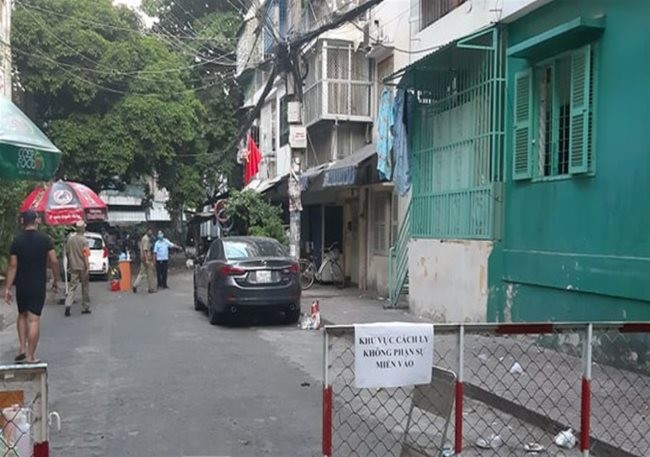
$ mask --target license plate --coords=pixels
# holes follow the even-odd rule
[[[255,278],[257,283],[271,283],[273,278],[272,277],[272,272],[270,271],[258,271],[256,272],[256,276]]]

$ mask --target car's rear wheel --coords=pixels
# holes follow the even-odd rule
[[[222,313],[218,313],[215,308],[216,304],[213,296],[212,287],[209,287],[208,298],[208,303],[207,307],[208,309],[208,318],[211,325],[217,325],[226,323],[225,315]]]
[[[201,311],[205,309],[204,308],[203,304],[199,301],[196,291],[196,289],[194,289],[193,296],[194,305],[194,309],[197,311]]]

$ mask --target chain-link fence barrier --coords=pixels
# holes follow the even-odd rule
[[[35,365],[18,365],[0,366],[0,457],[49,457],[48,438],[47,380],[47,364],[37,364]]]
[[[434,358],[431,384],[393,388],[361,389],[355,387],[355,363],[354,326],[330,326],[325,328],[323,422],[323,455],[340,457],[497,456],[551,455],[555,456],[650,457],[650,323],[599,323],[595,324],[496,324],[434,325]]]

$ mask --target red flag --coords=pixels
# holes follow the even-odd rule
[[[259,170],[259,165],[262,159],[261,154],[258,148],[253,139],[250,133],[248,139],[247,155],[246,162],[244,168],[244,184],[246,185],[258,174]]]

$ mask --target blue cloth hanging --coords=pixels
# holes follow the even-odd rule
[[[393,104],[391,91],[384,87],[381,95],[378,112],[377,125],[378,138],[377,143],[377,154],[378,158],[377,165],[377,169],[380,179],[386,181],[390,180],[392,176],[392,161],[393,139],[391,128],[393,124]]]
[[[410,153],[407,124],[408,120],[408,114],[407,101],[409,94],[402,88],[398,89],[395,97],[393,113],[394,123],[392,127],[394,158],[393,180],[400,196],[406,195],[411,187],[411,176]]]

